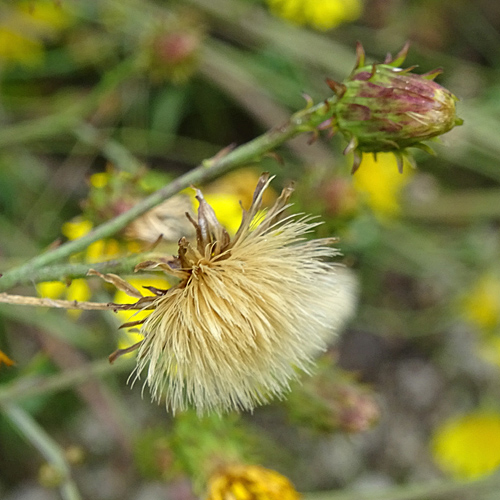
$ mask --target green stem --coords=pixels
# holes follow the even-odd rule
[[[378,492],[369,491],[365,492],[360,491],[346,492],[333,492],[311,493],[304,496],[304,500],[459,500],[489,500],[497,497],[500,486],[500,475],[495,475],[481,480],[466,482],[460,482],[447,480],[441,481],[431,482],[425,485],[410,485],[386,490]]]
[[[14,426],[30,442],[34,445],[50,464],[59,470],[62,476],[60,488],[61,494],[64,500],[81,500],[81,497],[76,486],[71,477],[71,473],[70,468],[64,456],[64,452],[59,446],[29,414],[18,406],[13,404],[4,404],[2,407],[4,413]]]
[[[6,405],[21,400],[36,396],[46,395],[63,390],[69,389],[86,382],[92,377],[102,377],[114,373],[129,372],[135,363],[135,359],[121,359],[118,363],[110,364],[107,358],[104,360],[99,360],[80,368],[55,374],[41,378],[37,377],[29,376],[18,379],[9,384],[5,384],[0,390],[0,405]]]
[[[496,188],[480,189],[472,189],[458,190],[454,192],[440,194],[440,197],[421,205],[409,206],[405,212],[405,216],[416,219],[436,222],[440,222],[461,224],[476,219],[485,219],[498,218],[500,215],[500,205],[498,202],[500,198],[500,189]]]
[[[45,117],[17,124],[0,129],[0,148],[5,148],[25,143],[31,141],[51,137],[58,134],[70,132],[81,124],[81,122],[89,113],[93,111],[102,99],[136,71],[136,63],[134,59],[128,59],[119,64],[113,69],[104,75],[102,79],[96,87],[85,97],[78,102],[62,112]]]
[[[344,44],[337,42],[330,37],[326,37],[307,29],[286,23],[265,11],[251,2],[230,0],[189,0],[189,2],[213,17],[214,21],[220,31],[233,36],[239,40],[246,40],[248,45],[258,43],[276,48],[289,59],[299,61],[305,67],[313,65],[328,71],[330,77],[343,79],[351,72],[355,55],[351,49],[346,49]]]
[[[134,274],[134,269],[136,265],[147,260],[150,260],[158,257],[158,252],[154,253],[143,253],[97,263],[71,263],[50,265],[34,270],[30,276],[26,275],[20,278],[16,283],[22,285],[47,281],[60,281],[64,282],[74,279],[87,277],[88,272],[91,268],[103,273],[127,274],[130,275]]]
[[[118,142],[112,139],[106,137],[106,134],[87,123],[82,123],[73,130],[75,135],[81,142],[94,147],[102,153],[104,157],[110,161],[114,165],[121,170],[134,174],[138,172],[142,166],[141,162],[130,153],[128,149]]]
[[[178,178],[149,196],[130,209],[98,227],[83,237],[66,243],[57,248],[35,257],[25,264],[4,273],[0,280],[0,291],[4,291],[20,283],[28,281],[36,281],[36,272],[41,269],[84,249],[89,245],[97,240],[109,237],[125,227],[135,219],[191,185],[198,185],[214,179],[238,167],[254,161],[260,160],[263,155],[269,152],[289,139],[303,132],[312,131],[323,121],[331,117],[334,111],[335,98],[333,97],[326,102],[301,110],[290,117],[288,121],[281,126],[272,129],[253,140],[224,154],[217,155],[211,159],[205,160],[202,164]]]

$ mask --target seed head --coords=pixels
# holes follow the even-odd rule
[[[418,147],[433,152],[423,141],[442,135],[463,122],[456,114],[455,105],[457,98],[449,91],[432,80],[443,71],[439,69],[420,75],[411,73],[412,67],[405,69],[398,67],[405,59],[409,47],[407,43],[394,60],[390,54],[382,64],[365,65],[365,52],[358,42],[357,51],[358,59],[355,67],[349,78],[342,83],[326,80],[338,98],[332,123],[334,130],[340,130],[350,142],[344,153],[354,152],[354,172],[359,166],[362,152],[394,152],[398,161],[398,168],[402,171],[404,150],[409,147]]]
[[[156,401],[165,397],[167,409],[174,411],[194,406],[200,414],[211,410],[221,412],[236,409],[250,410],[289,390],[289,381],[298,376],[298,370],[308,371],[315,356],[324,350],[340,326],[354,310],[354,282],[344,268],[324,260],[339,254],[331,245],[334,239],[305,240],[305,235],[319,224],[310,216],[285,214],[293,188],[285,188],[273,207],[263,214],[260,209],[263,192],[271,181],[267,173],[260,177],[249,212],[243,211],[242,223],[232,240],[199,190],[196,192],[199,205],[197,221],[190,219],[196,231],[196,243],[190,243],[184,238],[180,239],[178,256],[171,260],[148,261],[139,265],[138,269],[163,271],[178,278],[179,284],[168,290],[155,290],[156,297],[142,297],[137,304],[153,310],[140,328],[144,338],[139,348],[136,376],[146,371],[146,381]]]

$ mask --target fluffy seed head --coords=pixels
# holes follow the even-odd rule
[[[144,321],[141,331],[145,335],[138,352],[137,377],[144,371],[154,400],[165,398],[167,408],[175,412],[193,405],[199,413],[240,409],[250,410],[289,390],[289,380],[296,378],[298,370],[308,371],[315,356],[323,351],[335,332],[353,310],[353,280],[342,267],[325,261],[339,253],[330,246],[332,239],[306,240],[305,235],[318,225],[310,216],[285,214],[293,188],[285,188],[274,206],[265,213],[259,212],[263,192],[271,180],[265,173],[260,179],[249,212],[243,211],[241,226],[232,240],[218,221],[214,212],[198,190],[197,195],[199,205],[197,221],[191,220],[196,230],[196,244],[180,239],[178,256],[172,260],[149,261],[138,265],[139,269],[159,269],[180,279],[179,284],[168,290],[155,290],[157,297],[141,299],[143,305],[154,310]]]

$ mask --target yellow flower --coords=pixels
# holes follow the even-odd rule
[[[252,202],[254,191],[254,187],[259,181],[260,173],[253,168],[243,168],[227,174],[208,185],[204,190],[205,199],[212,195],[217,194],[235,195],[238,199],[237,207],[233,207],[234,211],[239,210],[239,201],[244,209],[248,209]],[[270,186],[263,194],[262,202],[266,206],[270,205],[276,200],[277,194]],[[239,218],[241,218],[241,209],[238,213]]]
[[[227,230],[229,234],[234,235],[238,229],[241,221],[241,208],[239,205],[240,199],[236,194],[215,193],[213,194],[207,194],[205,197],[206,202],[211,206],[217,214],[217,217],[219,221]]]
[[[490,330],[498,326],[500,322],[500,280],[493,274],[489,273],[481,276],[468,293],[463,297],[461,309],[465,318],[475,325],[486,331]]]
[[[213,475],[209,482],[207,500],[299,500],[301,497],[295,489],[289,479],[275,471],[256,465],[234,465],[224,468]]]
[[[55,299],[57,299],[63,296],[68,300],[81,302],[88,301],[91,296],[91,291],[86,280],[84,279],[75,279],[68,285],[58,281],[42,282],[37,285],[37,289],[40,296]],[[78,318],[82,312],[81,310],[68,310],[66,313],[74,318]]]
[[[112,259],[117,257],[124,252],[118,241],[114,239],[108,239],[104,240],[97,240],[89,245],[85,253],[85,261],[91,263],[100,262]],[[78,217],[62,225],[62,233],[70,240],[74,240],[82,237],[89,233],[93,228],[93,224],[87,219]],[[130,251],[135,248],[131,247],[127,249]]]
[[[392,153],[377,153],[377,161],[372,154],[363,154],[361,166],[353,176],[353,181],[354,187],[360,196],[376,215],[383,218],[397,216],[401,210],[400,197],[402,191],[409,181],[413,173],[410,167],[405,168],[402,174],[398,172],[396,159]]]
[[[98,172],[100,173],[95,173],[90,176],[90,183],[93,188],[97,189],[101,189],[108,185],[110,176],[109,172]]]
[[[500,280],[494,272],[489,272],[482,275],[460,299],[459,302],[460,313],[464,319],[477,328],[478,338],[477,350],[480,358],[500,368]]]
[[[215,181],[208,185],[204,191],[204,197],[206,201],[214,210],[220,223],[227,230],[230,235],[234,235],[239,227],[241,220],[241,205],[245,210],[251,205],[254,191],[253,188],[258,182],[260,177],[253,168],[245,168],[228,174]],[[263,204],[268,205],[276,199],[276,194],[273,189],[269,188],[263,195]],[[196,198],[193,194],[193,204]]]
[[[0,61],[9,62],[16,62],[24,66],[34,66],[42,60],[43,56],[43,46],[39,41],[31,39],[16,32],[4,26],[0,26]]]
[[[37,285],[38,292],[41,297],[46,297],[56,299],[64,296],[68,300],[74,300],[80,302],[88,301],[92,295],[90,287],[85,279],[74,279],[68,284],[59,281],[43,282]],[[118,243],[114,240],[98,240],[89,246],[85,254],[85,260],[89,262],[98,262],[116,256],[120,253]],[[74,240],[80,238],[92,230],[92,224],[89,220],[81,218],[77,218],[62,225],[62,233],[70,240]],[[81,314],[82,310],[68,310],[67,314],[77,319]]]
[[[500,368],[500,336],[498,331],[497,335],[489,335],[482,339],[478,347],[478,353],[481,358],[487,362]]]
[[[86,256],[86,261],[90,263],[100,262],[118,257],[123,252],[118,241],[114,239],[108,239],[104,240],[98,240],[94,242],[87,247]]]
[[[301,25],[308,25],[319,30],[327,30],[335,27],[344,22],[350,22],[356,20],[361,15],[362,9],[362,2],[358,0],[267,0],[271,10],[275,15],[292,22]]]
[[[0,62],[15,63],[25,66],[33,66],[42,62],[44,55],[44,39],[52,38],[61,30],[69,24],[72,16],[68,11],[67,5],[51,0],[37,0],[36,2],[30,1],[17,2],[9,6],[2,7],[2,18],[0,22]]]
[[[163,271],[178,278],[179,284],[167,290],[155,290],[156,297],[145,297],[137,290],[109,275],[103,277],[120,286],[130,295],[140,298],[135,307],[152,309],[141,329],[144,338],[138,350],[137,377],[146,369],[146,380],[156,401],[166,396],[166,407],[175,412],[193,405],[200,414],[212,410],[220,412],[236,409],[250,409],[288,391],[290,380],[298,377],[298,370],[308,371],[315,356],[323,351],[354,307],[353,284],[334,264],[327,263],[324,259],[337,255],[337,251],[331,248],[332,239],[306,240],[304,236],[319,224],[307,216],[284,216],[292,189],[287,187],[270,210],[263,216],[258,216],[264,190],[271,181],[266,173],[257,185],[252,206],[244,213],[240,228],[232,240],[217,219],[213,210],[198,190],[198,222],[192,221],[197,233],[196,243],[191,244],[184,237],[179,241],[178,257],[142,263],[136,269]]]
[[[62,232],[69,240],[73,240],[78,239],[90,232],[93,226],[89,220],[80,218],[76,218],[69,222],[64,223],[62,227]]]
[[[145,287],[154,287],[160,289],[164,289],[170,286],[167,280],[164,276],[159,276],[155,278],[147,277],[133,277],[127,281],[134,287],[143,291],[143,296],[154,296],[153,292]],[[117,344],[118,349],[124,349],[138,342],[142,339],[143,335],[136,329],[130,327],[121,329]],[[124,310],[120,310],[116,313],[121,322],[125,323],[144,320],[151,312],[146,310],[133,312]],[[125,304],[130,303],[130,296],[121,290],[117,290],[114,299],[114,303],[119,304]],[[129,356],[132,354],[124,354],[124,356]]]
[[[1,350],[0,351],[0,367],[3,363],[4,364],[7,366],[11,366],[15,364],[15,362],[11,359]]]
[[[435,460],[442,469],[458,479],[474,479],[492,473],[500,468],[500,414],[496,412],[489,412],[477,411],[468,414],[450,419],[440,426],[434,434],[432,441],[432,450]]]

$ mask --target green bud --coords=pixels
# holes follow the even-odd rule
[[[423,142],[441,135],[463,122],[456,114],[455,104],[458,99],[450,92],[432,80],[441,73],[440,69],[421,75],[411,73],[412,67],[405,69],[398,67],[405,59],[409,47],[407,43],[394,60],[389,54],[384,63],[365,65],[365,52],[358,42],[357,51],[357,63],[350,77],[342,83],[326,80],[337,96],[334,115],[331,122],[333,129],[341,132],[350,141],[344,153],[354,152],[354,161],[353,172],[359,167],[362,152],[394,152],[398,161],[398,169],[402,170],[404,156],[408,147],[418,147],[432,153],[431,148]]]

